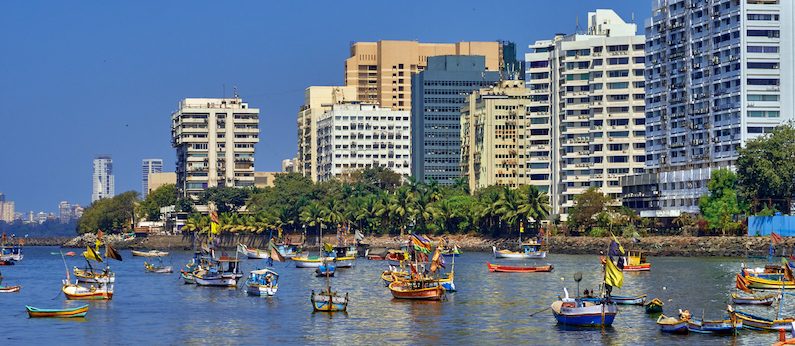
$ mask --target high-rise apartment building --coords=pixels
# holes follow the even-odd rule
[[[548,114],[533,114],[529,112],[531,101],[531,92],[520,79],[503,81],[492,87],[479,90],[470,95],[461,110],[461,157],[462,175],[467,181],[472,192],[478,189],[493,185],[506,186],[514,188],[524,185],[534,185],[542,191],[549,191],[550,181],[550,127]]]
[[[795,2],[780,0],[658,0],[653,2],[653,15],[646,23],[646,88],[647,166],[656,176],[643,181],[657,183],[657,190],[645,207],[649,209],[643,216],[676,216],[683,212],[698,212],[698,199],[707,192],[707,183],[713,171],[720,168],[733,168],[738,157],[738,149],[748,140],[768,132],[777,125],[795,118],[795,65],[792,59],[795,47]]]
[[[318,129],[317,125],[319,118],[335,104],[339,104],[348,101],[353,101],[357,100],[357,92],[355,86],[311,86],[305,89],[305,100],[298,113],[298,157],[298,169],[304,176],[309,177],[315,181],[318,175],[317,158]]]
[[[345,84],[356,88],[358,100],[366,103],[377,104],[385,108],[410,111],[411,107],[411,76],[423,70],[427,65],[429,57],[443,55],[476,55],[485,57],[485,66],[488,71],[499,71],[502,63],[502,46],[500,42],[423,43],[415,41],[380,41],[376,42],[356,42],[351,45],[350,57],[345,61]]]
[[[259,142],[259,109],[251,108],[240,97],[233,98],[187,98],[181,101],[178,110],[172,114],[172,145],[177,151],[176,173],[177,177],[177,188],[182,196],[195,198],[206,188],[219,186],[234,187],[254,186],[254,162],[255,144]]]
[[[60,223],[67,223],[71,221],[74,217],[73,212],[73,208],[71,204],[67,201],[61,201],[59,204],[59,217]]]
[[[381,166],[404,176],[409,176],[411,171],[410,164],[410,115],[408,111],[397,111],[355,101],[335,104],[318,120],[318,174],[317,181],[324,181],[362,169]]]
[[[13,222],[15,219],[15,203],[12,201],[8,201],[3,193],[0,193],[0,221],[3,221],[9,223]]]
[[[461,108],[465,103],[469,94],[479,89],[488,87],[498,82],[500,78],[498,71],[486,71],[484,56],[458,56],[445,56],[429,57],[427,69],[412,77],[411,135],[412,139],[412,176],[419,181],[435,181],[442,185],[452,185],[461,175],[461,160],[460,124]]]
[[[92,187],[93,186],[91,199],[92,203],[100,199],[113,197],[115,194],[115,179],[113,174],[112,159],[109,155],[98,155],[93,161]]]
[[[620,176],[644,172],[645,148],[644,79],[644,36],[636,34],[636,25],[624,22],[613,10],[600,10],[589,12],[587,32],[582,34],[558,35],[550,40],[537,41],[529,47],[533,50],[525,55],[526,81],[530,96],[529,114],[536,116],[544,115],[551,124],[552,138],[551,154],[552,188],[550,195],[553,212],[565,220],[576,196],[593,186],[613,198],[621,198]]]
[[[158,173],[162,172],[163,163],[163,159],[143,159],[142,162],[142,196],[144,199],[148,195],[149,189],[149,175],[154,173]]]

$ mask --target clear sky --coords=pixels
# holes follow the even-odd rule
[[[533,41],[575,31],[575,18],[579,17],[580,28],[586,27],[586,13],[597,8],[612,8],[628,22],[633,13],[641,35],[644,20],[650,15],[651,0],[419,1],[65,1],[8,0],[0,3],[0,193],[16,203],[16,211],[57,211],[57,203],[62,200],[88,205],[91,193],[91,163],[96,154],[111,154],[113,159],[117,193],[141,189],[141,159],[163,158],[165,170],[174,171],[175,152],[170,143],[170,115],[183,97],[218,97],[231,95],[233,86],[251,107],[261,108],[261,138],[256,150],[255,168],[259,171],[280,170],[281,160],[296,155],[296,112],[302,103],[304,88],[311,85],[341,85],[350,42],[386,39],[418,40],[424,42],[491,41],[500,39],[515,41],[522,55]]]

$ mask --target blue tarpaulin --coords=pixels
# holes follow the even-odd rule
[[[752,216],[748,218],[748,236],[768,236],[772,231],[782,236],[795,236],[795,216],[781,215],[777,215],[773,216]]]

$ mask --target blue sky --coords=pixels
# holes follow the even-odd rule
[[[261,171],[279,170],[281,160],[296,153],[296,113],[302,102],[304,88],[311,85],[341,85],[350,42],[401,39],[437,42],[510,40],[516,42],[523,54],[532,41],[574,31],[576,16],[585,28],[587,10],[612,8],[628,21],[633,13],[641,31],[652,0],[460,1],[246,1],[224,2],[194,1],[90,1],[70,2],[14,0],[0,2],[0,105],[0,192],[16,202],[17,211],[56,211],[59,200],[87,205],[91,195],[91,161],[96,154],[109,154],[113,156],[117,193],[141,188],[140,164],[143,158],[164,158],[166,169],[173,172],[175,153],[171,147],[169,120],[180,99],[187,97],[218,97],[231,94],[234,85],[248,104],[261,109],[261,140],[256,149],[256,170]]]

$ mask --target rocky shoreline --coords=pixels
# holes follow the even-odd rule
[[[678,256],[693,257],[714,256],[733,257],[766,256],[769,250],[770,238],[766,237],[694,237],[672,236],[652,236],[635,239],[627,238],[618,238],[626,250],[640,250],[651,256]],[[119,249],[179,249],[188,250],[192,248],[191,236],[175,235],[158,235],[126,241],[117,235],[107,235],[106,240]],[[606,250],[610,242],[610,238],[574,237],[555,236],[549,238],[549,249],[551,253],[570,254],[597,254]],[[519,238],[486,238],[468,235],[449,235],[444,238],[466,251],[491,251],[493,247],[515,249],[519,247]],[[95,238],[93,233],[73,238],[29,238],[25,244],[31,246],[48,246],[81,247],[94,243]],[[222,236],[221,247],[234,248],[239,242],[252,247],[263,247],[267,241],[265,237],[244,235]],[[400,246],[400,237],[380,236],[378,237],[368,237],[363,241],[373,247],[396,248]],[[785,238],[784,242],[775,246],[779,255],[782,248],[795,249],[795,239]],[[324,238],[325,242],[336,243],[336,238],[332,235]]]

